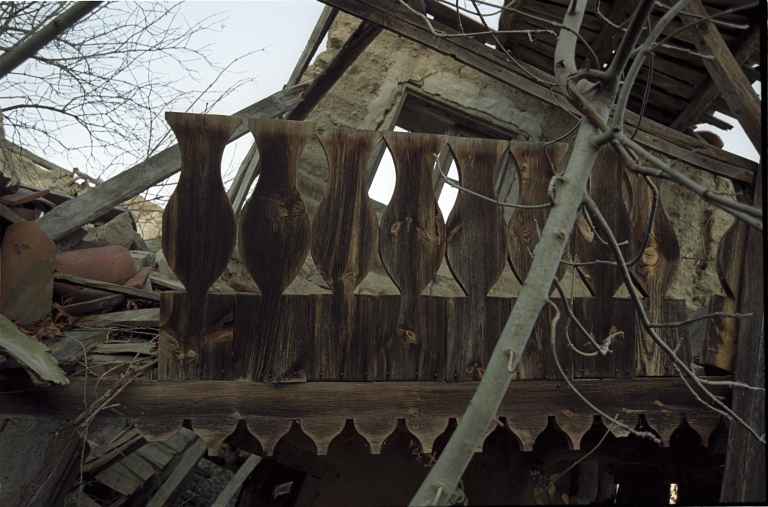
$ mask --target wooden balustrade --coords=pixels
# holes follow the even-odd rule
[[[182,151],[183,165],[179,184],[164,215],[163,247],[170,265],[188,291],[161,294],[160,378],[167,380],[246,380],[271,382],[408,380],[444,381],[479,380],[516,298],[488,297],[507,261],[520,282],[524,280],[549,209],[518,208],[507,225],[499,205],[462,191],[446,221],[433,193],[432,174],[436,154],[447,144],[458,167],[461,183],[474,192],[494,200],[494,173],[502,155],[509,151],[520,176],[520,204],[539,204],[548,202],[548,186],[567,150],[567,145],[461,138],[426,134],[358,131],[341,129],[318,131],[313,123],[258,119],[248,121],[262,159],[262,173],[236,228],[241,257],[262,294],[214,294],[205,292],[221,273],[235,245],[234,215],[221,186],[220,168],[223,140],[244,120],[232,117],[174,113],[168,115]],[[615,266],[591,263],[580,268],[592,297],[573,300],[575,314],[599,343],[618,331],[608,356],[587,357],[571,352],[564,335],[580,350],[591,351],[587,340],[565,315],[559,320],[557,358],[573,378],[622,378],[673,375],[669,362],[641,329],[630,300],[613,297],[622,282]],[[599,154],[588,190],[615,230],[627,260],[637,255],[649,221],[652,197],[647,181],[628,172],[609,148]],[[680,261],[677,241],[662,208],[658,208],[651,241],[631,271],[644,295],[651,320],[685,320],[685,302],[664,299]],[[297,182],[299,160],[306,141],[317,133],[329,163],[329,183],[311,225]],[[379,225],[365,189],[365,170],[370,154],[383,141],[393,154],[397,179],[394,193]],[[518,368],[518,379],[550,379],[558,376],[549,342],[551,307],[544,308]],[[586,217],[579,218],[565,260],[611,260],[611,254]],[[285,289],[297,275],[311,248],[314,263],[332,290],[328,295],[283,295]],[[372,296],[353,293],[373,266],[377,252],[401,296]],[[467,297],[437,297],[421,295],[444,259]],[[663,337],[689,363],[690,349],[687,328],[666,328]],[[565,301],[555,300],[563,313]]]

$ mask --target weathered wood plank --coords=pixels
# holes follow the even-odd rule
[[[395,329],[396,337],[387,338],[390,344],[399,339],[403,341],[403,347],[417,346],[421,338],[416,329],[424,320],[424,310],[419,306],[422,300],[419,296],[438,270],[446,249],[445,223],[434,196],[431,177],[435,153],[439,153],[444,143],[442,136],[393,132],[386,132],[384,136],[393,158],[396,175],[395,189],[382,219],[379,241],[381,258],[385,268],[402,295],[399,320]]]
[[[713,366],[729,372],[733,371],[737,351],[738,321],[732,317],[710,317],[705,324],[705,330],[700,355],[699,363]],[[706,313],[721,312],[729,312],[736,313],[738,306],[734,299],[712,294],[706,308]]]
[[[464,382],[312,382],[271,386],[261,383],[210,381],[173,381],[161,382],[135,381],[113,400],[120,405],[120,412],[104,412],[99,417],[136,419],[139,431],[149,423],[171,427],[186,417],[194,425],[197,418],[206,417],[209,424],[217,417],[228,426],[233,414],[248,420],[248,428],[258,437],[268,455],[276,442],[289,431],[295,419],[300,419],[309,432],[332,423],[340,432],[346,419],[353,418],[358,431],[371,445],[373,452],[378,452],[377,447],[393,430],[398,418],[421,422],[416,430],[422,443],[433,442],[443,431],[450,416],[460,418],[476,389],[476,384]],[[620,412],[630,418],[643,413],[652,421],[657,413],[666,421],[676,415],[675,427],[684,413],[693,428],[716,428],[720,417],[694,398],[679,379],[667,378],[596,380],[574,379],[574,385],[601,410],[613,414]],[[534,438],[547,425],[547,415],[559,416],[569,410],[572,421],[564,429],[578,433],[591,423],[593,415],[561,380],[533,380],[512,383],[498,411],[499,415],[507,418],[510,427],[519,437],[530,433]],[[84,390],[96,394],[103,392],[106,386],[99,386],[95,393],[96,380],[73,379],[72,386],[41,390],[33,397],[22,394],[0,394],[0,405],[3,417],[31,417],[48,420],[63,420],[78,413]],[[724,396],[728,389],[712,385],[714,395]],[[573,434],[572,440],[578,441],[582,435]],[[622,437],[622,430],[614,430]]]
[[[638,317],[636,323],[636,376],[678,376],[677,371],[672,367],[673,362],[660,347],[658,347],[642,326]],[[646,311],[653,322],[664,323],[684,321],[688,318],[684,300],[664,300],[662,304],[656,304],[651,300],[642,300]],[[676,328],[657,328],[656,332],[663,341],[676,352],[678,356],[684,364],[691,364],[691,348],[688,325]]]
[[[153,301],[160,301],[160,295],[156,293],[134,288],[80,277],[61,273],[54,273],[54,279],[58,281],[65,282],[72,285],[100,290],[124,295],[135,298]]]
[[[82,327],[98,328],[111,327],[158,327],[160,319],[160,309],[156,308],[149,308],[147,309],[142,309],[110,313],[84,317],[78,320],[78,324]]]
[[[259,309],[257,340],[238,341],[234,350],[238,358],[238,371],[248,380],[266,379],[268,372],[259,368],[272,364],[279,319],[280,295],[298,274],[309,251],[311,238],[309,217],[298,187],[298,166],[300,157],[307,139],[315,132],[316,126],[310,122],[252,119],[249,124],[261,156],[262,173],[251,197],[246,204],[240,218],[238,242],[243,262],[263,294]]]
[[[176,137],[181,151],[182,165],[178,183],[163,212],[163,230],[162,239],[163,253],[170,267],[187,290],[190,307],[188,319],[195,322],[204,295],[225,269],[235,245],[237,226],[232,208],[226,196],[221,177],[221,162],[224,150],[232,133],[244,122],[241,117],[166,112],[165,117]],[[197,326],[192,325],[190,330],[194,332]]]
[[[670,124],[670,127],[679,130],[684,130],[691,125],[695,123],[712,102],[720,93],[717,86],[711,77],[707,77],[704,84],[697,91],[681,114]],[[760,30],[758,26],[755,26],[736,41],[736,46],[733,51],[733,57],[739,65],[743,65],[756,49],[757,49],[760,37]]]
[[[517,368],[517,380],[548,379],[554,379],[561,378],[559,371],[555,363],[551,343],[551,322],[555,315],[555,310],[546,304],[540,312],[529,340],[523,352]],[[557,324],[557,334],[558,338],[557,357],[565,372],[569,377],[573,377],[574,360],[570,351],[565,344],[563,339],[567,322],[562,301],[554,298],[553,302],[557,305],[560,312],[560,318]],[[569,331],[572,337],[574,331]],[[543,422],[546,426],[546,417]]]
[[[635,376],[636,319],[634,306],[631,300],[614,298],[579,298],[574,301],[574,313],[598,344],[603,344],[607,337],[619,332],[623,333],[612,338],[609,347],[612,352],[605,356],[599,355],[588,357],[573,353],[574,376],[584,378],[631,378]],[[581,351],[589,353],[597,352],[587,338],[572,324],[569,330],[571,342]],[[562,340],[557,346],[567,347]]]
[[[734,379],[752,386],[763,388],[759,391],[736,389],[733,394],[732,410],[760,434],[765,434],[765,385],[764,282],[764,258],[765,236],[757,231],[750,230],[747,243],[746,254],[743,260],[743,280],[739,297],[739,312],[754,314],[751,318],[740,321]],[[721,498],[722,502],[752,503],[764,503],[766,499],[765,469],[766,455],[765,446],[756,442],[753,436],[739,425],[732,424],[729,431],[727,453]],[[757,175],[753,205],[759,209],[763,206],[763,171]]]
[[[454,370],[464,380],[481,378],[490,356],[489,344],[495,344],[495,340],[487,337],[497,335],[501,329],[485,330],[489,315],[493,323],[495,314],[487,315],[487,295],[502,273],[507,257],[507,228],[503,213],[498,205],[471,194],[460,192],[455,202],[447,221],[446,256],[448,265],[456,280],[468,296],[468,300],[454,299],[453,317],[447,328],[454,331],[453,340],[448,340],[451,358],[446,370]],[[448,137],[448,144],[456,162],[461,184],[464,188],[493,200],[497,199],[494,189],[494,175],[500,159],[510,145],[505,141],[485,140],[455,137]]]
[[[17,326],[7,319],[4,315],[0,314],[0,352],[12,358],[27,371],[34,382],[43,385],[49,383],[68,384],[69,380],[64,372],[59,367],[56,360],[51,355],[48,348],[40,342],[20,331]]]
[[[536,205],[549,203],[548,188],[550,180],[554,175],[552,168],[556,171],[560,171],[559,164],[569,148],[565,143],[557,143],[547,147],[542,144],[535,145],[525,142],[510,142],[510,149],[517,168],[519,180],[519,197],[516,204],[527,205]],[[544,226],[549,214],[549,208],[531,209],[515,208],[508,227],[509,243],[509,262],[515,276],[522,283],[526,278],[533,260],[532,254],[539,240],[539,232]],[[563,278],[567,265],[561,264],[558,268],[557,274],[558,278]],[[570,248],[567,244],[562,258],[570,261]],[[552,162],[552,167],[547,156],[547,152]]]
[[[158,375],[159,379],[189,380],[210,379],[233,379],[233,344],[235,299],[232,295],[218,294],[208,294],[197,307],[190,307],[190,293],[169,291],[162,294],[159,324],[160,329]],[[190,310],[197,314],[194,323],[189,317]]]
[[[366,191],[365,171],[372,152],[383,136],[378,132],[334,129],[317,133],[329,162],[329,177],[328,186],[316,212],[312,226],[313,230],[312,257],[318,270],[334,293],[331,306],[322,318],[330,318],[333,326],[320,328],[330,333],[329,338],[321,338],[314,343],[326,345],[327,349],[316,349],[314,354],[318,364],[332,364],[341,366],[341,371],[325,371],[326,379],[339,378],[340,373],[347,380],[363,380],[363,370],[358,358],[350,357],[352,343],[357,335],[353,291],[361,283],[372,267],[378,251],[379,239],[378,223],[375,211]]]
[[[55,241],[61,238],[101,216],[113,207],[135,196],[179,171],[181,167],[181,154],[178,145],[174,145],[138,164],[124,171],[77,198],[60,205],[40,218],[38,222],[48,237]],[[302,84],[278,92],[237,112],[235,116],[246,118],[255,117],[271,118],[280,116],[294,107],[302,99],[298,96],[307,86]],[[229,142],[235,141],[247,133],[247,128],[242,126],[230,136]]]

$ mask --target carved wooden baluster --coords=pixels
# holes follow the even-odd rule
[[[576,302],[574,310],[577,316],[597,342],[602,344],[608,336],[614,335],[609,348],[615,352],[606,356],[585,357],[580,355],[574,355],[575,377],[616,377],[625,378],[634,376],[634,350],[635,346],[634,313],[626,300],[613,299],[613,295],[623,282],[618,267],[605,264],[589,264],[580,267],[579,273],[587,287],[596,298],[586,298]],[[589,194],[598,206],[619,243],[627,242],[621,249],[626,260],[631,255],[631,222],[622,198],[624,172],[622,160],[609,145],[598,153],[589,182]],[[572,233],[578,262],[589,262],[597,260],[614,260],[612,252],[597,229],[593,230],[584,214],[580,212],[576,220],[575,229]],[[576,347],[586,352],[593,352],[594,348],[584,335],[571,326],[572,340]],[[625,334],[621,335],[614,334],[620,331]]]
[[[598,154],[589,181],[589,194],[598,206],[619,243],[629,243],[632,237],[629,213],[623,203],[622,196],[623,163],[611,146],[605,146]],[[589,262],[597,260],[613,260],[612,252],[609,246],[602,241],[599,232],[593,231],[587,219],[580,213],[576,221],[575,242],[579,262]],[[623,281],[618,267],[605,264],[583,265],[580,271],[587,275],[583,281],[592,294],[599,297],[612,297]],[[630,251],[630,247],[622,245],[621,249],[626,260]]]
[[[663,299],[665,295],[674,281],[680,261],[680,253],[678,239],[659,199],[658,205],[649,242],[638,262],[629,269],[635,280],[648,297],[647,306],[648,317],[652,322],[675,321],[686,320],[685,303]],[[632,204],[630,216],[632,227],[632,258],[638,255],[646,235],[653,204],[653,196],[651,188],[642,176],[632,173],[625,168],[624,170],[632,191]],[[646,332],[638,328],[636,343],[636,374],[653,376],[674,375],[675,371],[671,367],[671,361]],[[678,339],[683,339],[687,343],[689,339],[687,329],[673,329],[657,329],[658,335],[675,349]],[[661,191],[662,181],[657,178],[650,178],[657,188]],[[678,348],[681,355],[690,350],[690,346]],[[690,361],[689,357],[682,360]]]
[[[310,248],[310,220],[298,188],[297,174],[300,157],[307,139],[316,131],[315,123],[251,118],[248,124],[260,154],[262,167],[260,176],[251,198],[246,204],[241,215],[238,242],[243,262],[263,294],[258,313],[255,336],[237,336],[234,349],[239,372],[248,380],[268,380],[274,354],[279,321],[281,294],[299,273]]]
[[[550,181],[555,175],[553,169],[557,170],[568,148],[566,143],[549,144],[512,141],[510,145],[510,151],[517,167],[519,178],[519,197],[517,203],[523,205],[534,205],[549,203],[548,189]],[[533,260],[532,254],[539,240],[539,232],[543,229],[549,214],[549,208],[515,208],[508,229],[509,262],[515,275],[522,283],[527,276]],[[528,343],[523,353],[517,369],[519,379],[531,379],[552,378],[560,375],[554,362],[550,342],[550,326],[554,311],[546,304],[536,323]],[[558,348],[558,357],[567,374],[572,373],[571,353],[564,345]],[[556,273],[558,278],[562,278],[567,268],[561,263]],[[567,243],[562,258],[570,261],[570,252]],[[566,320],[562,317],[557,326],[564,326]],[[558,327],[558,337],[562,333]]]
[[[444,141],[442,136],[394,132],[385,132],[384,137],[393,157],[396,174],[396,183],[393,195],[383,216],[380,232],[380,254],[386,270],[402,294],[396,333],[387,333],[386,346],[391,357],[389,363],[395,367],[390,378],[412,378],[411,370],[416,368],[416,376],[425,356],[436,352],[425,350],[425,336],[418,335],[426,333],[420,295],[438,270],[445,252],[445,224],[434,195],[431,178],[436,155],[440,150]],[[428,372],[422,371],[422,379]]]
[[[485,368],[498,336],[489,337],[488,331],[495,333],[501,329],[486,330],[487,316],[487,294],[501,275],[507,256],[507,228],[503,213],[497,204],[467,193],[460,191],[447,221],[447,261],[455,279],[467,294],[469,298],[455,298],[454,318],[448,326],[456,332],[450,334],[456,338],[448,342],[448,372],[456,372],[459,380],[480,379]],[[500,158],[509,146],[508,141],[451,137],[448,141],[458,167],[461,184],[467,189],[496,200],[494,189],[494,174]]]
[[[364,346],[358,343],[361,337],[355,330],[355,301],[353,292],[372,268],[378,249],[378,221],[372,204],[367,194],[365,173],[369,158],[383,135],[379,132],[332,129],[318,132],[318,137],[326,153],[329,167],[329,178],[327,190],[319,205],[312,225],[313,231],[312,256],[318,270],[334,293],[331,302],[331,325],[321,327],[322,335],[316,337],[313,356],[316,363],[315,374],[322,374],[322,379],[364,380],[365,367]]]
[[[549,202],[548,190],[549,182],[554,175],[547,154],[551,159],[556,171],[569,146],[563,142],[546,146],[541,143],[511,141],[510,151],[517,165],[519,178],[519,198],[516,204],[527,205],[545,204]],[[532,264],[532,253],[539,240],[538,231],[542,230],[549,214],[549,208],[537,208],[533,209],[515,208],[509,224],[509,261],[515,275],[521,283],[525,280]],[[567,266],[560,264],[557,273],[558,278],[562,278]],[[562,258],[567,260],[571,257],[567,245]]]
[[[172,298],[179,301],[170,314],[166,312],[166,322],[173,322],[171,327],[160,325],[166,328],[160,348],[160,378],[187,379],[209,378],[212,373],[205,363],[207,356],[217,351],[212,349],[214,338],[208,338],[205,323],[206,292],[226,268],[235,245],[236,223],[233,210],[227,198],[221,177],[221,158],[230,136],[243,121],[240,117],[167,112],[166,119],[176,135],[181,152],[182,166],[177,187],[169,200],[163,215],[162,247],[167,262],[186,289],[187,294],[173,294]]]

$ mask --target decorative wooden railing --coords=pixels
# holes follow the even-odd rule
[[[256,119],[248,121],[263,162],[260,177],[237,225],[221,181],[220,164],[227,138],[244,120],[236,117],[171,113],[166,116],[179,142],[183,162],[180,180],[163,216],[163,247],[167,261],[187,290],[162,294],[161,311],[160,380],[245,380],[278,383],[312,381],[456,381],[479,380],[516,298],[487,297],[508,261],[521,282],[526,276],[549,208],[517,208],[508,225],[499,205],[462,191],[445,221],[431,188],[435,155],[447,144],[455,160],[463,187],[495,200],[494,173],[504,152],[510,152],[520,176],[520,204],[547,203],[549,182],[567,151],[567,145],[450,137],[439,135],[335,129],[316,131],[314,123]],[[579,350],[591,351],[588,341],[566,317],[559,320],[557,357],[572,378],[624,378],[673,375],[670,363],[641,328],[630,300],[612,297],[623,282],[617,267],[599,263],[583,265],[584,281],[594,297],[574,299],[574,313],[599,342],[618,331],[608,356],[585,357],[571,352],[564,333]],[[603,150],[595,165],[589,191],[622,243],[627,260],[635,256],[645,236],[652,207],[652,193],[645,181],[626,170],[611,149]],[[631,272],[646,297],[647,310],[652,321],[684,321],[685,302],[663,299],[674,278],[679,258],[678,242],[660,204],[650,242]],[[316,133],[328,159],[330,182],[311,224],[297,182],[299,159],[306,141]],[[365,167],[378,142],[385,142],[393,156],[397,180],[393,195],[379,225],[365,187]],[[518,368],[519,380],[559,378],[549,340],[551,309],[545,306]],[[237,242],[243,261],[262,294],[215,294],[206,292],[224,270]],[[612,259],[609,249],[583,216],[578,220],[566,259],[584,262]],[[333,291],[328,295],[282,295],[301,268],[310,250],[316,267]],[[372,296],[353,293],[372,267],[377,252],[401,296]],[[436,274],[444,255],[455,278],[468,297],[436,297],[420,295]],[[691,360],[687,328],[666,328],[660,333],[687,364]]]
[[[475,390],[472,380],[479,380],[516,298],[487,296],[508,261],[521,282],[527,274],[549,208],[516,208],[508,225],[498,205],[461,191],[446,221],[431,190],[435,156],[447,144],[457,164],[463,186],[494,200],[494,171],[507,150],[518,168],[521,204],[548,203],[548,183],[568,150],[566,145],[459,138],[435,135],[334,129],[317,131],[313,123],[256,119],[248,120],[262,159],[261,176],[237,224],[222,185],[219,167],[227,137],[244,121],[234,117],[172,113],[167,115],[181,148],[183,165],[180,180],[163,216],[163,247],[167,261],[187,290],[161,294],[159,382],[136,382],[119,396],[120,414],[102,414],[97,424],[107,427],[123,424],[128,416],[149,440],[166,439],[186,420],[207,441],[211,452],[243,422],[268,455],[279,440],[300,435],[310,453],[324,454],[340,435],[361,434],[375,454],[393,432],[406,431],[428,453],[434,442],[447,439]],[[705,443],[720,420],[674,379],[652,378],[674,375],[667,360],[643,331],[630,300],[613,297],[622,282],[615,267],[597,262],[582,267],[591,297],[573,300],[575,316],[599,342],[615,334],[608,356],[588,357],[572,353],[565,340],[589,352],[589,342],[566,317],[558,320],[558,359],[580,390],[605,411],[657,432],[666,446],[675,431],[695,428]],[[518,382],[513,383],[498,412],[525,450],[531,450],[538,435],[551,423],[565,432],[574,450],[593,425],[593,414],[559,379],[550,344],[551,309],[545,305],[518,367]],[[653,195],[645,181],[628,172],[611,150],[604,150],[596,162],[589,191],[622,242],[626,258],[635,257],[646,234]],[[685,303],[663,298],[674,278],[679,257],[676,238],[660,205],[649,244],[631,271],[642,292],[651,321],[684,321]],[[316,134],[326,153],[330,172],[327,191],[311,223],[297,183],[299,159],[306,141]],[[379,225],[365,187],[365,169],[374,148],[384,141],[393,155],[397,179],[394,193]],[[261,294],[215,294],[207,291],[223,271],[236,245]],[[612,258],[608,249],[583,216],[578,220],[566,258],[585,262]],[[283,295],[311,251],[316,266],[333,294]],[[364,296],[353,292],[373,267],[377,252],[401,295]],[[444,258],[467,297],[421,296]],[[82,389],[76,386],[35,400],[57,417],[66,417]],[[690,363],[689,337],[685,327],[660,329],[662,338]],[[26,400],[15,409],[19,414],[38,411]],[[622,437],[627,431],[613,425],[611,432]],[[565,301],[556,299],[562,313]]]

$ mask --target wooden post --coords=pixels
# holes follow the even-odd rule
[[[738,312],[743,313],[752,313],[753,317],[740,320],[734,380],[758,387],[765,388],[764,335],[763,234],[750,228],[748,233],[747,246],[742,265],[742,280]],[[757,442],[743,427],[732,421],[729,430],[725,469],[720,501],[731,503],[764,503],[766,499],[766,447]],[[733,388],[732,410],[760,433],[765,434],[765,392]],[[762,207],[762,172],[758,171],[754,200],[755,207]]]

